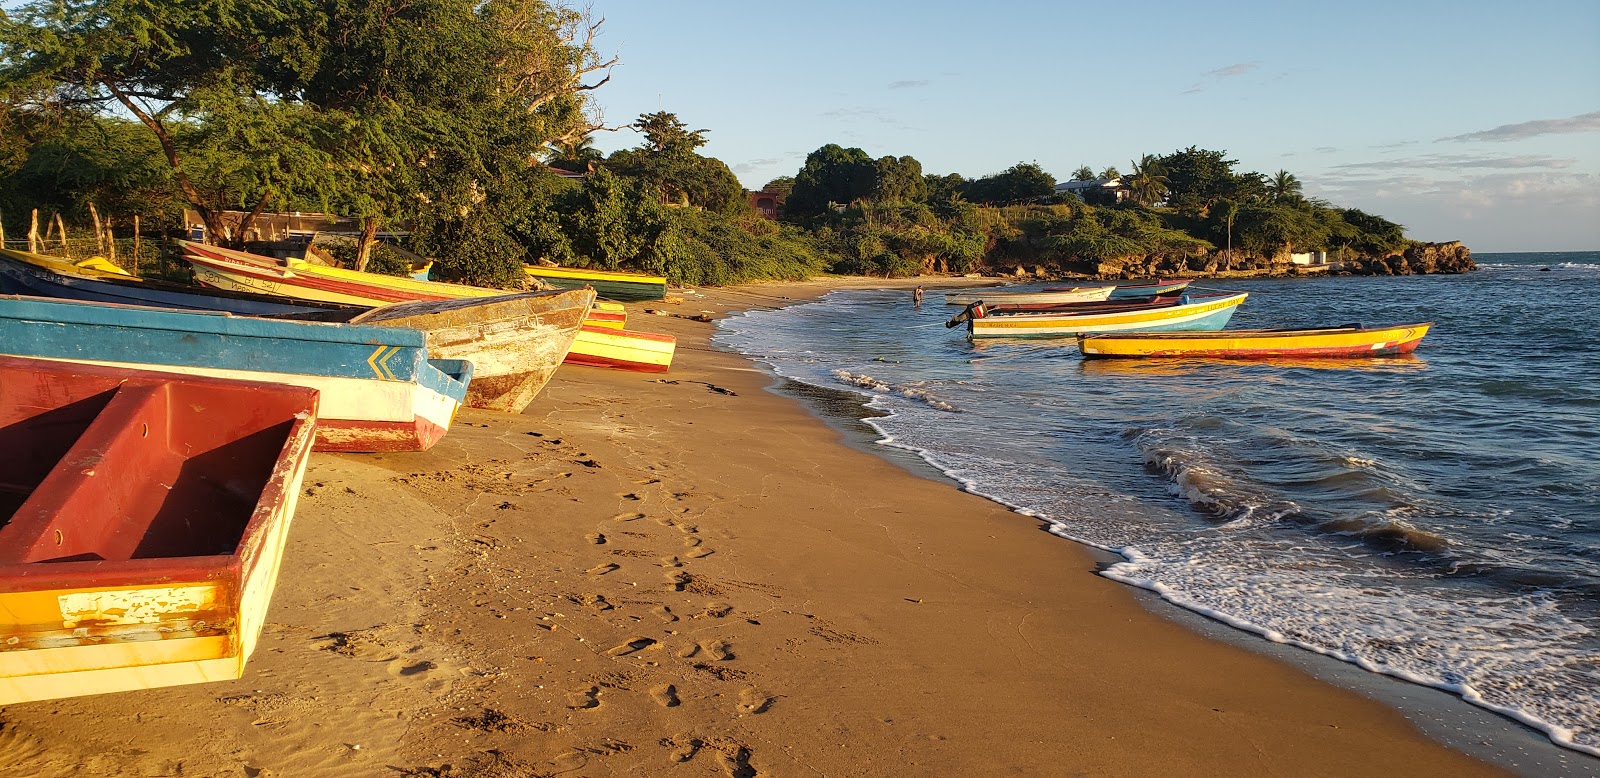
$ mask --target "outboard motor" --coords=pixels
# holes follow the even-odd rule
[[[945,324],[946,328],[952,328],[974,319],[984,318],[986,315],[986,309],[982,300],[970,304],[961,312],[950,318]]]

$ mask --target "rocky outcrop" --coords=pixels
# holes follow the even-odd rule
[[[1350,274],[1367,275],[1453,274],[1467,272],[1477,268],[1469,250],[1457,240],[1440,243],[1419,243],[1399,252],[1376,258],[1360,258],[1342,262],[1338,272]]]

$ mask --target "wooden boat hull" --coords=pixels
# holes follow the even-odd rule
[[[1153,358],[1164,357],[1238,359],[1357,357],[1394,356],[1413,352],[1432,325],[1424,323],[1380,328],[1346,327],[1292,330],[1246,330],[1174,333],[1137,333],[1080,336],[1079,343],[1084,358]]]
[[[580,288],[586,286],[592,287],[600,297],[620,301],[646,301],[664,299],[666,292],[666,278],[639,274],[574,268],[527,266],[524,271],[529,275],[558,288]]]
[[[322,393],[317,450],[361,452],[428,449],[444,435],[466,395],[474,368],[466,361],[427,358],[425,334],[410,328],[274,320],[207,313],[8,296],[0,298],[0,353],[180,374],[286,384],[317,389]]]
[[[352,319],[352,323],[413,327],[425,332],[430,357],[470,361],[475,368],[465,401],[472,407],[519,414],[545,386],[566,357],[589,313],[595,294],[588,289],[506,295],[480,299],[405,303],[376,308]]]
[[[308,314],[310,309],[281,297],[187,286],[76,266],[53,257],[0,249],[0,292],[94,302],[199,310],[223,311],[244,315],[287,315]],[[327,303],[322,310],[322,320],[337,320],[342,310],[345,317],[359,313],[363,309]]]
[[[970,338],[1053,338],[1072,337],[1086,333],[1128,331],[1216,330],[1225,326],[1237,308],[1249,296],[1243,293],[1192,298],[1192,302],[1157,307],[1131,306],[1127,309],[1096,313],[995,315],[967,320]]]
[[[585,325],[581,330],[565,360],[566,364],[611,368],[641,372],[660,373],[668,371],[675,349],[675,336],[662,334],[609,329]]]
[[[0,356],[0,601],[0,705],[93,694],[240,678],[264,623],[313,442],[318,393],[299,387],[195,378]]]
[[[1108,288],[1112,290],[1107,299],[1116,300],[1133,298],[1180,294],[1192,283],[1192,279],[1170,279],[1154,281],[1122,283],[1097,288]],[[1057,291],[1063,288],[1051,287],[1046,287],[1044,291]]]
[[[1097,301],[1107,299],[1113,292],[1113,287],[1095,287],[1091,288],[1068,288],[1031,292],[978,291],[950,292],[944,295],[946,304],[957,305],[969,305],[980,301],[987,304],[1040,305]]]

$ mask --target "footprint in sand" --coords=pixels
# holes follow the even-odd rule
[[[569,597],[569,599],[577,603],[594,609],[598,611],[606,611],[611,610],[615,607],[603,595],[592,593],[585,593],[576,597]]]
[[[700,643],[700,647],[704,650],[709,657],[718,661],[726,661],[733,660],[735,656],[731,649],[731,646],[724,641],[719,641],[704,642]]]
[[[695,643],[691,643],[683,647],[676,652],[676,656],[683,659],[689,659],[694,657],[700,652],[700,646]]]
[[[636,493],[626,493],[618,495],[619,499],[630,501],[638,501],[642,500],[642,497]]]
[[[696,559],[705,558],[715,553],[715,551],[711,549],[700,547],[702,548],[696,548],[686,554],[689,558]]]
[[[602,705],[599,698],[600,692],[599,687],[589,685],[589,687],[568,693],[568,707],[575,710],[595,709]]]
[[[711,601],[705,605],[700,615],[705,617],[716,618],[722,618],[727,616],[732,613],[733,608],[730,604],[719,601]]]
[[[678,621],[679,619],[671,610],[667,605],[660,605],[650,611],[664,622],[669,623]]]
[[[774,703],[774,698],[767,696],[752,686],[747,686],[739,692],[739,701],[735,708],[741,713],[752,714],[759,714],[764,712]]]
[[[660,558],[659,565],[665,568],[678,568],[683,566],[683,564],[677,556],[666,556]]]
[[[628,522],[643,519],[646,514],[634,512],[623,512],[612,517],[612,521],[623,522]]]
[[[605,563],[586,570],[586,574],[597,576],[604,575],[619,569],[620,565],[613,563]]]
[[[666,583],[675,591],[681,592],[694,579],[689,574],[682,572],[669,572],[664,575]]]
[[[606,652],[609,656],[617,657],[626,656],[659,645],[656,640],[646,637],[635,637],[627,642],[612,648]]]
[[[650,689],[650,696],[660,706],[669,708],[680,705],[680,701],[675,686],[669,683],[656,686]]]
[[[688,761],[696,756],[705,744],[703,740],[682,735],[678,735],[671,738],[663,739],[660,744],[671,749],[668,757],[671,761],[679,763]]]
[[[702,544],[702,540],[699,537],[688,536],[683,539],[685,547],[692,548],[698,547]]]
[[[719,760],[723,769],[730,778],[756,778],[759,772],[750,765],[751,752],[749,748],[737,743],[722,747],[719,751]]]
[[[593,544],[601,545],[607,543],[607,537],[602,533],[592,533],[584,537]]]

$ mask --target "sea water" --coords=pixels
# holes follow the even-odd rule
[[[1465,275],[1213,281],[1196,286],[1250,292],[1230,328],[1436,323],[1414,356],[1360,360],[1082,360],[1073,341],[969,341],[941,324],[954,312],[935,290],[916,308],[908,291],[836,291],[817,301],[723,320],[716,342],[765,362],[786,379],[864,394],[882,443],[914,452],[966,488],[1045,522],[1054,534],[1116,552],[1124,559],[1102,573],[1266,638],[1337,657],[1370,670],[1449,690],[1547,732],[1557,743],[1600,756],[1600,311],[1600,252],[1476,255],[1481,269]]]

